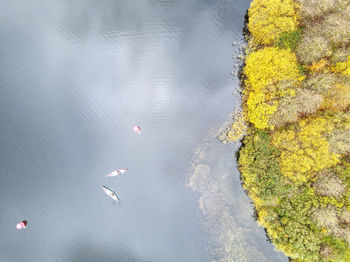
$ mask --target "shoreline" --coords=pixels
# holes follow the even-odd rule
[[[222,134],[220,140],[225,142],[244,141],[236,157],[238,163],[243,187],[254,204],[257,221],[264,229],[270,241],[293,261],[350,261],[350,90],[350,2],[325,0],[321,3],[310,3],[306,0],[253,0],[246,14],[244,33],[247,42],[244,61],[239,70],[239,78],[241,86],[242,111],[233,113],[235,120],[227,131]]]

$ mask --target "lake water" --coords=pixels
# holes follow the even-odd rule
[[[288,261],[268,243],[263,229],[258,227],[253,217],[253,208],[240,185],[234,154],[239,145],[223,145],[216,140],[215,133],[225,122],[233,109],[239,107],[239,101],[231,93],[239,86],[230,74],[234,64],[232,42],[240,39],[245,13],[251,2],[247,0],[178,1],[172,0],[78,0],[74,1],[60,0],[1,0],[0,5],[0,200],[0,260],[8,262],[67,262],[129,261],[142,262]],[[122,201],[115,205],[101,190],[102,184],[113,189]],[[106,178],[106,173],[119,168],[130,168],[122,177]],[[27,229],[16,231],[16,223],[24,219],[28,221]],[[141,135],[132,131],[133,125],[141,125]]]

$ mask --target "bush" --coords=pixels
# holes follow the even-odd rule
[[[298,26],[297,15],[297,6],[293,0],[253,0],[248,11],[249,19],[248,27],[253,37],[254,42],[259,45],[271,45],[279,38],[282,33],[296,30]]]
[[[247,102],[247,107],[248,111],[249,121],[254,124],[255,127],[261,129],[271,128],[274,127],[269,125],[269,117],[276,111],[277,107],[277,102],[268,103],[266,95],[262,93],[256,92],[250,92]]]
[[[331,68],[333,72],[338,73],[340,73],[345,76],[350,76],[350,57],[349,55],[346,62],[337,62],[335,66]]]
[[[299,14],[300,12],[301,19],[305,21],[303,22],[310,22],[304,20],[312,20],[320,18],[325,15],[338,9],[340,0],[296,0],[298,1],[296,2],[300,4]]]
[[[250,54],[249,55],[246,60],[246,65],[244,68],[244,73],[248,79],[245,82],[246,86],[249,90],[258,91],[263,90],[266,86],[279,83],[280,81],[287,80],[291,81],[293,83],[300,83],[303,79],[298,67],[298,63],[295,54],[288,49],[282,50],[275,47],[268,47],[259,50]]]
[[[313,75],[316,73],[318,74],[321,73],[328,73],[329,71],[329,61],[326,59],[321,59],[320,61],[314,62],[309,66],[308,67],[310,71],[309,73]]]
[[[345,191],[345,187],[344,182],[334,173],[332,173],[325,171],[318,174],[316,182],[312,185],[316,188],[316,193],[322,196],[323,196],[338,197],[336,198],[342,197]]]
[[[327,246],[331,248],[332,252],[331,256],[326,260],[322,260],[324,261],[345,262],[349,261],[349,257],[350,257],[348,245],[345,241],[341,240],[343,239],[336,238],[330,235],[326,235],[322,240],[323,244],[323,246]]]
[[[320,107],[322,103],[323,100],[321,95],[311,90],[305,89],[298,89],[295,96],[294,101],[297,104],[298,108],[298,113],[301,114],[312,114],[316,112]]]
[[[337,82],[339,77],[337,75],[333,74],[325,73],[327,74],[320,74],[312,75],[304,81],[303,86],[305,88],[316,91],[318,93],[325,95]]]
[[[296,56],[288,49],[283,50],[273,47],[268,47],[252,53],[247,58],[244,72],[247,77],[245,81],[246,87],[245,94],[247,98],[247,106],[249,121],[256,126],[255,127],[260,129],[273,128],[269,123],[269,118],[277,109],[278,102],[283,96],[295,94],[295,86],[299,85],[303,78],[298,68]]]
[[[300,62],[304,64],[309,64],[313,62],[317,61],[325,57],[327,57],[331,56],[332,52],[332,46],[331,46],[329,41],[317,32],[316,33],[312,32],[305,32],[303,35],[302,39],[299,43],[295,50],[297,56]]]
[[[264,201],[274,201],[277,194],[280,195],[283,190],[282,178],[279,172],[279,168],[277,160],[280,153],[275,147],[270,144],[271,138],[267,132],[258,131],[252,128],[252,133],[250,136],[246,136],[243,141],[243,145],[239,153],[238,163],[242,178],[243,186],[248,192],[248,194],[255,196]]]
[[[299,258],[303,261],[319,261],[319,252],[320,248],[321,240],[317,232],[310,231],[310,228],[308,226],[294,220],[290,219],[284,226],[283,230],[286,235],[277,245],[285,254],[294,258]]]
[[[274,45],[277,47],[282,48],[290,48],[293,52],[300,41],[302,36],[301,34],[301,30],[299,28],[298,30],[282,33],[280,37],[275,43]]]
[[[328,229],[329,230],[339,227],[339,220],[337,216],[337,211],[334,207],[330,206],[328,206],[328,207],[316,209],[312,214],[312,218],[319,227]]]
[[[345,110],[350,104],[350,84],[348,84],[344,82],[342,83],[338,82],[332,87],[334,88],[329,89],[324,98],[324,100],[321,106],[321,109],[327,109],[330,111],[336,112]]]
[[[329,119],[322,117],[308,117],[310,118],[302,119],[296,126],[291,126],[287,129],[276,131],[273,135],[272,143],[281,150],[280,163],[281,173],[293,180],[295,182],[305,182],[316,172],[325,168],[333,166],[339,162],[338,156],[329,150],[329,145],[325,137],[328,134],[333,130],[333,126]]]
[[[332,62],[336,63],[341,62],[345,62],[347,61],[349,56],[350,56],[350,45],[346,46],[340,47],[334,50],[332,56]]]
[[[322,235],[318,228],[311,219],[310,214],[314,211],[313,194],[307,186],[297,186],[291,185],[288,190],[284,191],[279,204],[276,209],[279,216],[279,223],[275,223],[271,225],[271,231],[275,231],[275,235],[274,242],[279,249],[292,258],[299,258],[301,262],[302,260],[311,261],[319,261],[319,253]]]
[[[350,103],[350,83],[347,77],[340,75],[333,74],[327,73],[322,74],[317,74],[310,77],[303,83],[303,87],[315,91],[323,96],[323,101],[319,109],[326,109],[333,112],[344,111],[349,107]]]
[[[331,257],[333,253],[333,251],[331,247],[324,245],[323,245],[320,250],[320,255],[324,258],[326,259]]]
[[[281,100],[276,110],[271,116],[269,119],[269,125],[274,127],[279,128],[288,123],[295,123],[298,119],[299,114],[298,107],[298,106],[294,99],[289,97],[286,97]]]
[[[330,41],[333,45],[337,47],[347,45],[350,41],[350,12],[350,8],[346,8],[345,12],[333,13],[327,15],[321,23],[317,27],[318,31],[322,34],[324,38]]]
[[[342,223],[346,224],[350,224],[350,211],[345,207],[343,207],[339,213],[339,218]]]
[[[315,113],[320,107],[323,100],[321,95],[316,93],[316,92],[311,90],[305,89],[297,89],[295,97],[286,97],[282,98],[278,105],[276,112],[270,117],[270,125],[274,126],[279,128],[288,123],[295,123],[302,115]]]
[[[350,129],[336,129],[330,134],[329,139],[330,150],[335,153],[338,154],[345,155],[350,153]]]
[[[348,228],[347,228],[343,230],[342,238],[350,245],[350,229]]]

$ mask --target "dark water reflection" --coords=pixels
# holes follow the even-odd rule
[[[219,257],[212,253],[212,234],[202,223],[201,213],[197,203],[197,194],[182,185],[188,176],[193,155],[210,129],[219,127],[237,104],[231,95],[234,83],[229,73],[232,69],[232,41],[240,38],[243,18],[250,1],[160,1],[86,0],[82,1],[52,0],[12,1],[0,1],[0,148],[0,255],[2,261],[105,261],[208,261]],[[245,205],[246,213],[239,221],[248,221],[254,232],[246,235],[257,240],[252,245],[272,261],[286,261],[265,241],[262,229],[258,230],[251,216],[252,207]],[[115,190],[121,199],[120,205],[113,205],[100,188],[103,184]],[[229,191],[240,204],[249,202],[237,182]],[[128,175],[110,180],[104,177],[112,169],[129,167]],[[27,229],[16,232],[15,224],[24,219],[28,220]],[[131,132],[134,124],[141,125],[141,136]],[[228,150],[222,153],[219,149],[215,156],[230,157]],[[225,172],[231,171],[232,166],[226,166]]]

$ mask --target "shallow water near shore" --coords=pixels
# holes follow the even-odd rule
[[[171,0],[107,1],[86,0],[82,1],[45,0],[26,1],[25,0],[0,1],[0,121],[1,127],[0,150],[0,260],[12,262],[41,261],[83,262],[96,261],[174,262],[239,261],[288,261],[266,239],[263,229],[258,227],[253,217],[253,208],[241,187],[234,157],[235,146],[221,144],[215,137],[216,130],[226,121],[232,110],[239,105],[238,98],[231,94],[238,84],[230,75],[234,63],[232,42],[240,40],[244,17],[250,1],[175,1]],[[115,205],[101,189],[102,184],[114,190],[122,201]],[[118,177],[106,178],[107,173],[119,168],[129,168],[128,172]],[[29,222],[25,229],[17,231],[16,224],[24,219]],[[141,135],[133,132],[133,125],[141,125]]]

